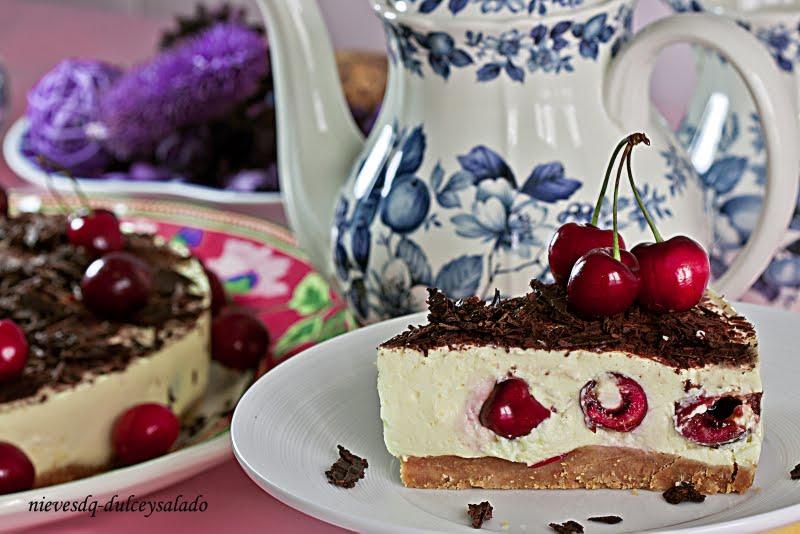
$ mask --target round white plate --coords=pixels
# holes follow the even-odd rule
[[[131,195],[163,198],[168,197],[189,199],[217,206],[236,206],[261,205],[280,202],[281,194],[276,192],[259,192],[249,193],[225,190],[198,185],[173,182],[145,182],[83,178],[78,177],[78,182],[85,193],[96,194]],[[23,136],[28,127],[28,120],[23,117],[14,122],[8,131],[3,141],[3,154],[10,168],[21,178],[27,182],[43,188],[48,188],[48,173],[42,170],[22,153],[21,149]],[[56,190],[73,193],[73,184],[68,177],[52,172],[52,185]]]
[[[800,418],[797,413],[800,402],[800,362],[796,351],[800,343],[800,315],[744,304],[738,308],[756,324],[759,333],[764,383],[765,443],[754,487],[744,495],[709,496],[703,504],[668,505],[658,492],[599,490],[503,491],[478,489],[457,491],[407,489],[399,480],[399,463],[384,449],[376,384],[375,347],[410,325],[425,322],[424,313],[388,321],[345,334],[312,348],[273,369],[249,389],[236,408],[231,427],[234,454],[249,476],[264,490],[285,503],[319,519],[353,530],[376,532],[424,531],[474,531],[467,525],[466,504],[489,500],[494,507],[494,518],[482,528],[506,532],[552,532],[547,525],[572,519],[582,523],[588,532],[619,532],[653,530],[679,532],[714,532],[739,533],[760,531],[800,520],[800,481],[791,481],[788,472],[800,459]],[[337,457],[337,443],[369,461],[366,477],[349,491],[328,484],[324,473]],[[622,515],[624,522],[611,526],[586,522],[587,516]]]

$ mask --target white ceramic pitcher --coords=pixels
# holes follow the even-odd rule
[[[790,218],[797,189],[797,125],[793,118],[794,104],[767,53],[752,35],[729,21],[709,15],[681,15],[653,24],[631,40],[632,0],[612,0],[583,4],[578,0],[373,0],[373,7],[386,26],[391,69],[383,109],[367,141],[360,136],[345,106],[328,37],[314,0],[259,0],[269,29],[278,105],[279,166],[290,224],[317,267],[335,278],[360,320],[369,321],[422,309],[426,286],[435,285],[454,297],[490,296],[496,287],[509,296],[526,292],[530,279],[547,276],[546,246],[555,228],[568,220],[587,221],[612,147],[631,131],[646,131],[653,145],[635,154],[634,169],[642,193],[664,236],[683,232],[710,246],[711,232],[700,181],[680,146],[652,111],[647,89],[654,60],[664,45],[688,40],[716,48],[740,70],[765,120],[765,146],[770,159],[766,203],[749,243],[715,287],[735,298],[762,272]],[[650,236],[628,191],[621,205],[624,237],[631,245]]]

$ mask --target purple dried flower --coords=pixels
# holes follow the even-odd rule
[[[168,50],[122,77],[112,90],[101,99],[100,128],[105,146],[121,159],[150,155],[160,139],[181,127],[205,122],[225,116],[238,104],[258,90],[260,81],[268,71],[268,55],[265,40],[254,31],[235,24],[220,23],[180,45]]]
[[[97,118],[100,98],[121,74],[121,69],[99,61],[68,59],[61,62],[41,79],[28,94],[28,104],[27,115],[29,120],[28,147],[32,153],[79,176],[92,176],[103,170],[111,158],[101,145],[87,134],[87,126]]]

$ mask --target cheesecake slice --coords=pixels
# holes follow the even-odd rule
[[[702,493],[743,492],[752,485],[762,444],[761,393],[756,334],[753,326],[722,299],[709,291],[699,304],[685,312],[656,315],[634,306],[623,314],[599,320],[585,320],[569,312],[563,288],[534,281],[526,296],[484,303],[476,297],[454,302],[436,290],[430,290],[428,325],[414,326],[378,347],[378,383],[385,442],[390,453],[400,459],[400,477],[407,487],[453,489],[477,487],[502,489],[601,488],[665,490],[681,482],[692,483]]]
[[[81,277],[92,260],[83,249],[70,245],[65,236],[66,220],[61,216],[25,214],[9,219],[0,219],[0,318],[13,320],[23,329],[31,349],[22,377],[0,384],[0,442],[8,442],[23,450],[35,466],[37,487],[59,483],[101,472],[114,465],[111,432],[114,421],[128,408],[148,401],[168,405],[177,416],[186,415],[198,402],[207,386],[210,362],[210,288],[200,262],[181,247],[167,245],[159,236],[126,234],[126,250],[148,263],[153,273],[154,290],[146,306],[122,322],[94,315],[77,297]]]

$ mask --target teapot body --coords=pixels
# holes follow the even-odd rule
[[[528,2],[475,2],[407,2],[409,10],[384,18],[389,46],[390,68],[389,83],[382,111],[340,194],[332,227],[332,258],[337,284],[362,323],[423,310],[427,286],[438,286],[454,299],[475,295],[490,299],[497,288],[505,296],[527,292],[531,278],[548,279],[547,245],[556,228],[568,221],[588,222],[614,145],[628,133],[607,111],[603,91],[606,73],[615,55],[631,35],[632,2],[619,0],[588,7],[555,2],[553,15],[527,17]],[[642,127],[653,145],[636,153],[632,164],[641,194],[665,236],[683,232],[710,246],[711,236],[701,183],[681,146],[654,113]],[[621,185],[619,225],[628,244],[653,239],[626,183]],[[498,9],[525,8],[519,18],[492,10],[482,17],[484,5]],[[610,194],[600,224],[610,226]],[[463,13],[447,12],[453,4],[463,5]],[[384,12],[393,8],[391,1],[377,6]],[[492,19],[505,14],[502,25]]]
[[[678,135],[701,179],[708,208],[713,217],[711,258],[715,272],[723,271],[737,255],[753,231],[762,207],[766,184],[767,160],[762,121],[752,97],[737,72],[727,60],[715,51],[701,46],[693,46],[698,82],[685,117],[679,126]],[[770,53],[786,85],[794,96],[795,103],[800,102],[800,86],[797,81],[800,74],[800,10],[786,9],[762,12],[756,9],[748,14],[730,13],[725,14],[751,32]],[[800,309],[800,197],[797,208],[780,247],[765,270],[746,295],[747,300]],[[677,11],[699,11],[708,6],[676,0],[670,4]],[[800,120],[796,110],[785,110]]]

